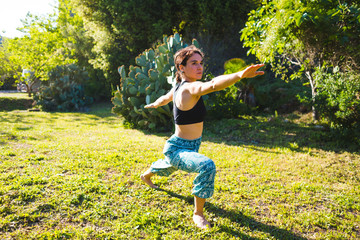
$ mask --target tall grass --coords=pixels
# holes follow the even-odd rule
[[[207,122],[201,152],[214,160],[217,167],[215,194],[205,205],[206,215],[213,226],[211,230],[202,231],[193,226],[191,217],[193,209],[192,181],[196,175],[178,171],[168,178],[155,176],[154,182],[160,186],[160,191],[147,188],[138,177],[151,163],[162,157],[162,147],[171,133],[151,134],[123,127],[122,120],[111,114],[109,105],[97,105],[88,113],[53,113],[20,111],[0,112],[0,239],[7,239],[236,239],[360,239],[359,162],[360,156],[355,147],[342,146],[336,139],[331,139],[328,131],[308,124],[305,116],[293,115],[272,120],[262,117]]]

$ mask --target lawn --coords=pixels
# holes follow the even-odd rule
[[[206,216],[213,226],[211,230],[200,230],[194,227],[192,222],[193,198],[191,191],[194,174],[177,171],[170,177],[154,177],[154,182],[160,186],[160,190],[149,189],[141,181],[139,176],[153,162],[162,157],[162,147],[171,133],[150,133],[126,128],[119,117],[111,114],[111,104],[99,104],[92,107],[89,113],[59,113],[31,112],[24,110],[0,111],[0,239],[236,239],[360,239],[360,195],[359,172],[360,155],[355,146],[342,146],[337,139],[331,139],[327,130],[307,123],[309,116],[293,114],[270,121],[267,117],[246,117],[237,120],[207,121],[200,152],[215,160],[217,171],[214,196],[205,205]]]

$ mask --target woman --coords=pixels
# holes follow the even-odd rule
[[[232,74],[219,76],[208,82],[200,82],[203,72],[203,52],[194,46],[190,46],[180,50],[175,54],[174,59],[175,65],[177,69],[176,77],[177,85],[167,94],[160,97],[154,102],[144,107],[147,108],[156,108],[167,104],[173,100],[173,109],[175,124],[175,134],[167,140],[163,151],[165,158],[154,163],[146,172],[141,175],[141,179],[152,188],[159,188],[151,182],[151,177],[156,174],[160,176],[168,176],[175,171],[179,169],[189,172],[195,172],[199,174],[194,180],[194,185],[192,193],[194,197],[195,210],[194,211],[193,220],[197,227],[203,228],[210,227],[209,222],[204,218],[203,210],[206,199],[212,196],[214,191],[214,181],[216,171],[214,161],[203,155],[198,153],[201,141],[203,129],[203,123],[206,111],[202,98],[202,96],[213,92],[221,90],[234,84],[242,78],[249,78],[264,74],[264,71],[256,71],[264,65],[262,64],[254,65],[250,66],[244,70]]]

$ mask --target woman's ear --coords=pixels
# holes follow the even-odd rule
[[[179,65],[179,69],[182,74],[184,71],[184,66],[183,65]]]

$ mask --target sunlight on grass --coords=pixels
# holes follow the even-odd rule
[[[0,92],[0,98],[10,98],[25,99],[30,99],[32,98],[28,96],[28,93],[20,92],[12,93],[12,92],[10,93]]]
[[[162,147],[171,133],[152,134],[123,127],[122,120],[110,113],[110,106],[105,104],[93,107],[90,113],[53,113],[20,111],[0,112],[0,235],[1,239],[18,239],[41,238],[55,239],[76,238],[101,239],[105,238],[122,239],[248,239],[358,239],[360,216],[359,153],[343,150],[331,151],[326,142],[317,142],[318,138],[325,139],[316,129],[294,122],[268,122],[265,118],[233,120],[206,122],[205,136],[200,152],[215,160],[217,168],[215,194],[206,204],[206,215],[214,227],[208,231],[200,231],[193,226],[191,218],[193,209],[192,182],[196,175],[178,171],[168,178],[155,176],[153,181],[160,186],[160,190],[149,189],[141,183],[139,176],[153,162],[162,157]]]

